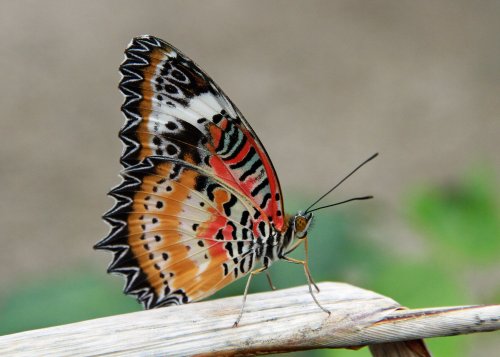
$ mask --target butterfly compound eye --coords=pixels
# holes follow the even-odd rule
[[[306,237],[307,235],[307,231],[312,221],[313,216],[312,213],[310,213],[303,215],[303,214],[299,212],[294,218],[294,222],[293,222],[295,234],[297,238],[302,239]]]
[[[295,223],[295,227],[297,232],[303,232],[307,227],[307,220],[303,217],[300,216],[296,218]]]

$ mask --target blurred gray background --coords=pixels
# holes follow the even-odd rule
[[[76,264],[90,262],[104,271],[110,256],[92,251],[91,246],[108,232],[100,217],[113,203],[105,194],[119,182],[121,144],[116,135],[124,120],[119,109],[123,98],[117,88],[123,51],[133,36],[152,33],[182,50],[211,75],[242,111],[260,137],[277,168],[286,199],[287,192],[301,192],[310,201],[319,196],[356,165],[376,151],[382,155],[345,184],[328,202],[372,193],[379,216],[372,238],[395,249],[420,249],[418,240],[399,223],[402,191],[418,183],[448,181],[479,161],[500,168],[500,117],[500,1],[287,1],[4,1],[0,2],[0,136],[0,286],[28,278],[34,273],[62,271]]]

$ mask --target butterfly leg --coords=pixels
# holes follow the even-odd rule
[[[266,272],[266,276],[269,284],[272,290],[276,290],[277,289],[275,285],[273,283],[271,279],[270,273],[267,270]]]
[[[296,264],[301,264],[304,268],[308,284],[309,291],[314,301],[317,305],[320,308],[329,315],[331,315],[331,312],[327,309],[321,305],[315,296],[312,289],[312,284],[313,284],[310,279],[310,274],[308,266],[306,261],[298,260],[299,259],[290,258],[285,256],[282,259],[288,262]]]
[[[308,265],[309,258],[308,260],[308,240],[306,236],[304,244],[305,254],[305,263],[304,267],[310,281],[314,286],[318,294],[320,291],[320,289],[319,288],[312,277]]]
[[[245,288],[244,292],[242,305],[240,311],[240,312],[234,324],[233,323],[233,327],[237,327],[243,314],[245,304],[250,283],[253,277],[258,274],[268,269],[268,267],[264,266],[262,267],[251,272],[250,272]]]

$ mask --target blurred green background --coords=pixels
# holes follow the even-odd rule
[[[278,172],[289,213],[305,207],[369,155],[379,151],[381,155],[343,185],[326,203],[372,193],[376,199],[319,211],[311,236],[311,269],[316,280],[343,281],[382,293],[409,307],[499,303],[500,253],[498,179],[500,164],[500,41],[500,2],[456,0],[432,1],[386,0],[371,2],[360,0],[234,0],[64,1],[4,0],[0,2],[0,114],[0,335],[9,333],[140,309],[134,300],[121,294],[122,279],[104,273],[111,256],[90,247],[108,232],[100,217],[113,205],[105,193],[119,182],[121,144],[116,136],[123,122],[119,109],[123,99],[117,88],[123,51],[132,37],[150,33],[172,43],[200,64],[238,106],[262,140]],[[438,356],[489,356],[498,354],[500,340],[497,333],[429,340],[430,349]],[[276,286],[283,288],[306,283],[301,268],[278,263],[271,269]],[[242,294],[244,281],[238,281],[217,296]],[[317,351],[318,355],[368,355],[363,351]],[[256,279],[251,291],[269,290],[264,277]]]
[[[424,248],[417,254],[411,250],[395,252],[388,243],[377,244],[369,238],[371,227],[378,224],[374,210],[376,202],[368,208],[356,205],[333,208],[318,214],[315,226],[310,233],[311,242],[310,265],[316,281],[345,281],[389,296],[406,306],[414,308],[425,307],[491,303],[500,301],[500,285],[497,278],[500,267],[500,198],[497,186],[498,178],[490,168],[479,166],[472,169],[454,182],[414,187],[404,196],[405,213],[401,218],[419,237]],[[28,279],[21,284],[14,284],[0,295],[0,334],[4,334],[140,310],[135,300],[121,294],[122,279],[103,275],[103,268],[83,265],[64,272]],[[438,356],[464,356],[476,349],[480,342],[486,350],[495,346],[495,336],[460,336],[427,340],[431,351]],[[282,288],[304,284],[305,277],[301,268],[278,262],[270,268],[275,284]],[[339,350],[327,350],[303,352],[294,355],[339,356],[371,356],[366,348],[359,351]],[[244,288],[244,278],[217,293],[213,298],[240,295]],[[255,279],[251,291],[268,291],[267,281],[261,277]],[[289,203],[292,208],[304,207],[304,200],[292,195]]]

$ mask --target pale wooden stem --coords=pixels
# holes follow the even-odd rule
[[[494,330],[500,329],[500,305],[482,306],[472,306],[407,310],[391,299],[345,283],[319,283],[321,291],[317,296],[322,305],[332,312],[329,316],[315,305],[306,286],[249,295],[239,327],[232,327],[241,306],[241,296],[185,305],[138,312],[19,333],[0,337],[0,355],[19,356],[76,356],[111,355],[130,356],[143,355],[152,356],[225,355],[281,352],[321,348],[342,348],[369,345],[373,354],[389,356],[394,355],[386,352],[386,347],[401,345],[393,342]],[[426,356],[425,352],[413,355]]]

